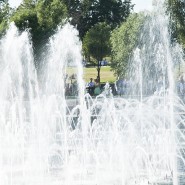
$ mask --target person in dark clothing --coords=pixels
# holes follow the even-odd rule
[[[93,79],[94,78],[90,78],[90,82],[88,84],[88,91],[91,96],[94,95],[95,82],[94,84]]]

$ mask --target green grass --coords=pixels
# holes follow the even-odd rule
[[[108,82],[115,82],[116,78],[116,77],[111,69],[110,66],[103,66],[105,67],[101,67],[100,73],[101,83]],[[91,78],[96,79],[97,75],[97,71],[95,67],[87,67],[89,68],[84,67],[83,70],[84,68],[84,73],[83,78],[85,82],[89,82],[90,77]],[[68,67],[67,72],[69,76],[75,73],[76,69],[74,68],[69,68]]]

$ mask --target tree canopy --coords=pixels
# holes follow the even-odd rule
[[[112,60],[111,64],[112,68],[118,76],[122,76],[126,72],[129,60],[133,53],[134,49],[138,43],[139,42],[139,38],[140,30],[143,24],[144,20],[144,16],[141,12],[140,14],[134,13],[135,14],[131,14],[125,23],[124,23],[118,28],[113,31],[111,36],[112,54]]]
[[[44,29],[54,29],[59,25],[61,24],[63,20],[67,17],[67,8],[65,4],[60,0],[50,0],[42,1],[44,0],[39,0],[36,6],[36,9],[38,20],[39,25]]]
[[[79,31],[81,38],[83,38],[87,31],[96,24],[100,22],[105,22],[110,25],[112,29],[118,26],[121,22],[125,21],[133,7],[130,0],[82,0],[84,1],[78,0],[24,0],[21,4],[15,11],[11,19],[21,30],[27,28],[31,28],[31,32],[33,36],[40,35],[38,32],[41,32],[41,35],[46,32],[56,29],[56,26],[60,24],[64,20],[70,17],[70,23],[76,26]],[[5,0],[1,0],[0,2],[7,1]]]
[[[65,20],[67,16],[67,9],[63,1],[59,0],[23,0],[23,2],[17,9],[11,18],[11,21],[14,21],[16,25],[20,30],[24,30],[28,28],[30,29],[30,33],[31,33],[36,55],[39,50],[40,46],[47,41],[47,40],[54,32],[58,25],[62,24],[63,20]]]
[[[119,25],[121,22],[125,21],[133,7],[132,3],[131,5],[131,0],[123,0],[125,1],[119,0],[82,0],[84,1],[78,0],[64,0],[65,3],[67,7],[69,15],[70,16],[72,25],[75,25],[79,31],[80,37],[83,38],[86,33],[91,27],[100,22],[105,22],[110,25],[112,29]]]
[[[131,5],[131,0],[123,0],[125,1],[119,0],[85,0],[81,2],[80,9],[81,13],[79,16],[77,27],[80,33],[81,39],[89,29],[96,24],[100,22],[105,22],[109,25],[110,25],[112,29],[118,26],[121,22],[125,21],[133,7],[132,3]]]
[[[5,31],[8,25],[8,21],[10,16],[12,12],[12,10],[9,5],[5,0],[1,0],[0,3],[0,36]]]
[[[185,1],[179,0],[166,0],[167,8],[168,13],[170,13],[170,16],[171,20],[170,20],[172,32],[172,39],[175,40],[176,40],[183,45],[184,49],[185,47]]]

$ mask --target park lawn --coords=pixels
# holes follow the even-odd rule
[[[101,83],[110,82],[115,82],[116,78],[116,77],[111,69],[110,66],[105,66],[101,67],[100,73]],[[91,78],[96,79],[97,75],[97,72],[96,67],[85,67],[83,68],[84,72],[83,78],[85,82],[89,82],[90,77]],[[67,72],[69,76],[76,73],[74,72],[76,71],[74,67],[71,67],[67,69]]]

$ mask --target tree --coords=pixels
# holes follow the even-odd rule
[[[112,68],[118,76],[123,76],[125,73],[127,69],[128,65],[128,63],[133,53],[134,48],[135,48],[139,41],[139,38],[140,30],[143,24],[144,20],[144,16],[142,13],[138,14],[135,13],[135,14],[130,15],[126,22],[124,23],[118,28],[113,31],[111,35],[112,55],[112,59],[111,66]]]
[[[64,3],[60,0],[39,0],[37,4],[36,9],[38,20],[39,25],[43,28],[41,29],[47,29],[51,30],[52,29],[56,29],[57,26],[63,22],[63,21],[67,16],[67,9]]]
[[[71,23],[76,26],[77,24],[77,28],[79,31],[80,37],[83,38],[86,33],[91,27],[100,22],[105,22],[110,25],[112,29],[119,25],[121,22],[125,21],[133,7],[132,3],[131,5],[131,0],[123,0],[125,1],[119,0],[82,0],[84,1],[76,0],[65,0],[65,1],[67,5],[70,16],[72,18]]]
[[[16,25],[20,30],[24,30],[28,28],[31,28],[31,32],[34,36],[35,31],[36,33],[39,25],[38,22],[37,14],[35,9],[36,5],[36,3],[31,0],[24,0],[22,4],[17,8],[16,12],[12,15],[11,20],[12,21],[14,21]]]
[[[0,4],[4,3],[8,3],[8,0],[0,0]]]
[[[15,25],[20,29],[18,30],[23,31],[28,28],[31,34],[34,48],[35,51],[38,51],[38,44],[42,39],[42,34],[40,34],[44,31],[42,31],[38,21],[37,13],[36,8],[36,4],[37,2],[33,0],[24,0],[20,6],[19,6],[15,12],[11,17],[10,20],[14,22],[15,22]]]
[[[81,6],[82,2],[79,0],[63,0],[67,8],[68,13],[70,18],[71,18],[71,24],[73,25],[77,25],[79,23],[79,19],[81,15]]]
[[[182,44],[185,49],[185,1],[179,0],[166,0],[167,8],[168,13],[170,13],[170,22],[172,33],[172,40],[176,40],[181,44]]]
[[[64,19],[66,19],[67,15],[67,9],[64,3],[60,0],[24,0],[23,2],[18,8],[11,18],[11,21],[14,21],[16,25],[20,30],[24,30],[28,28],[30,28],[30,32],[31,34],[36,56],[40,55],[39,54],[40,49],[43,44],[43,43],[47,42],[48,38],[53,34],[58,25],[62,24]]]
[[[0,35],[2,35],[5,31],[8,26],[8,22],[9,18],[11,15],[13,11],[10,7],[6,0],[2,1],[0,1]]]
[[[93,57],[96,61],[98,75],[97,76],[100,81],[100,72],[101,66],[100,61],[102,61],[104,57],[110,54],[111,53],[110,42],[110,33],[111,29],[110,26],[105,23],[98,23],[90,29],[86,34],[83,41],[83,47],[84,51]]]

